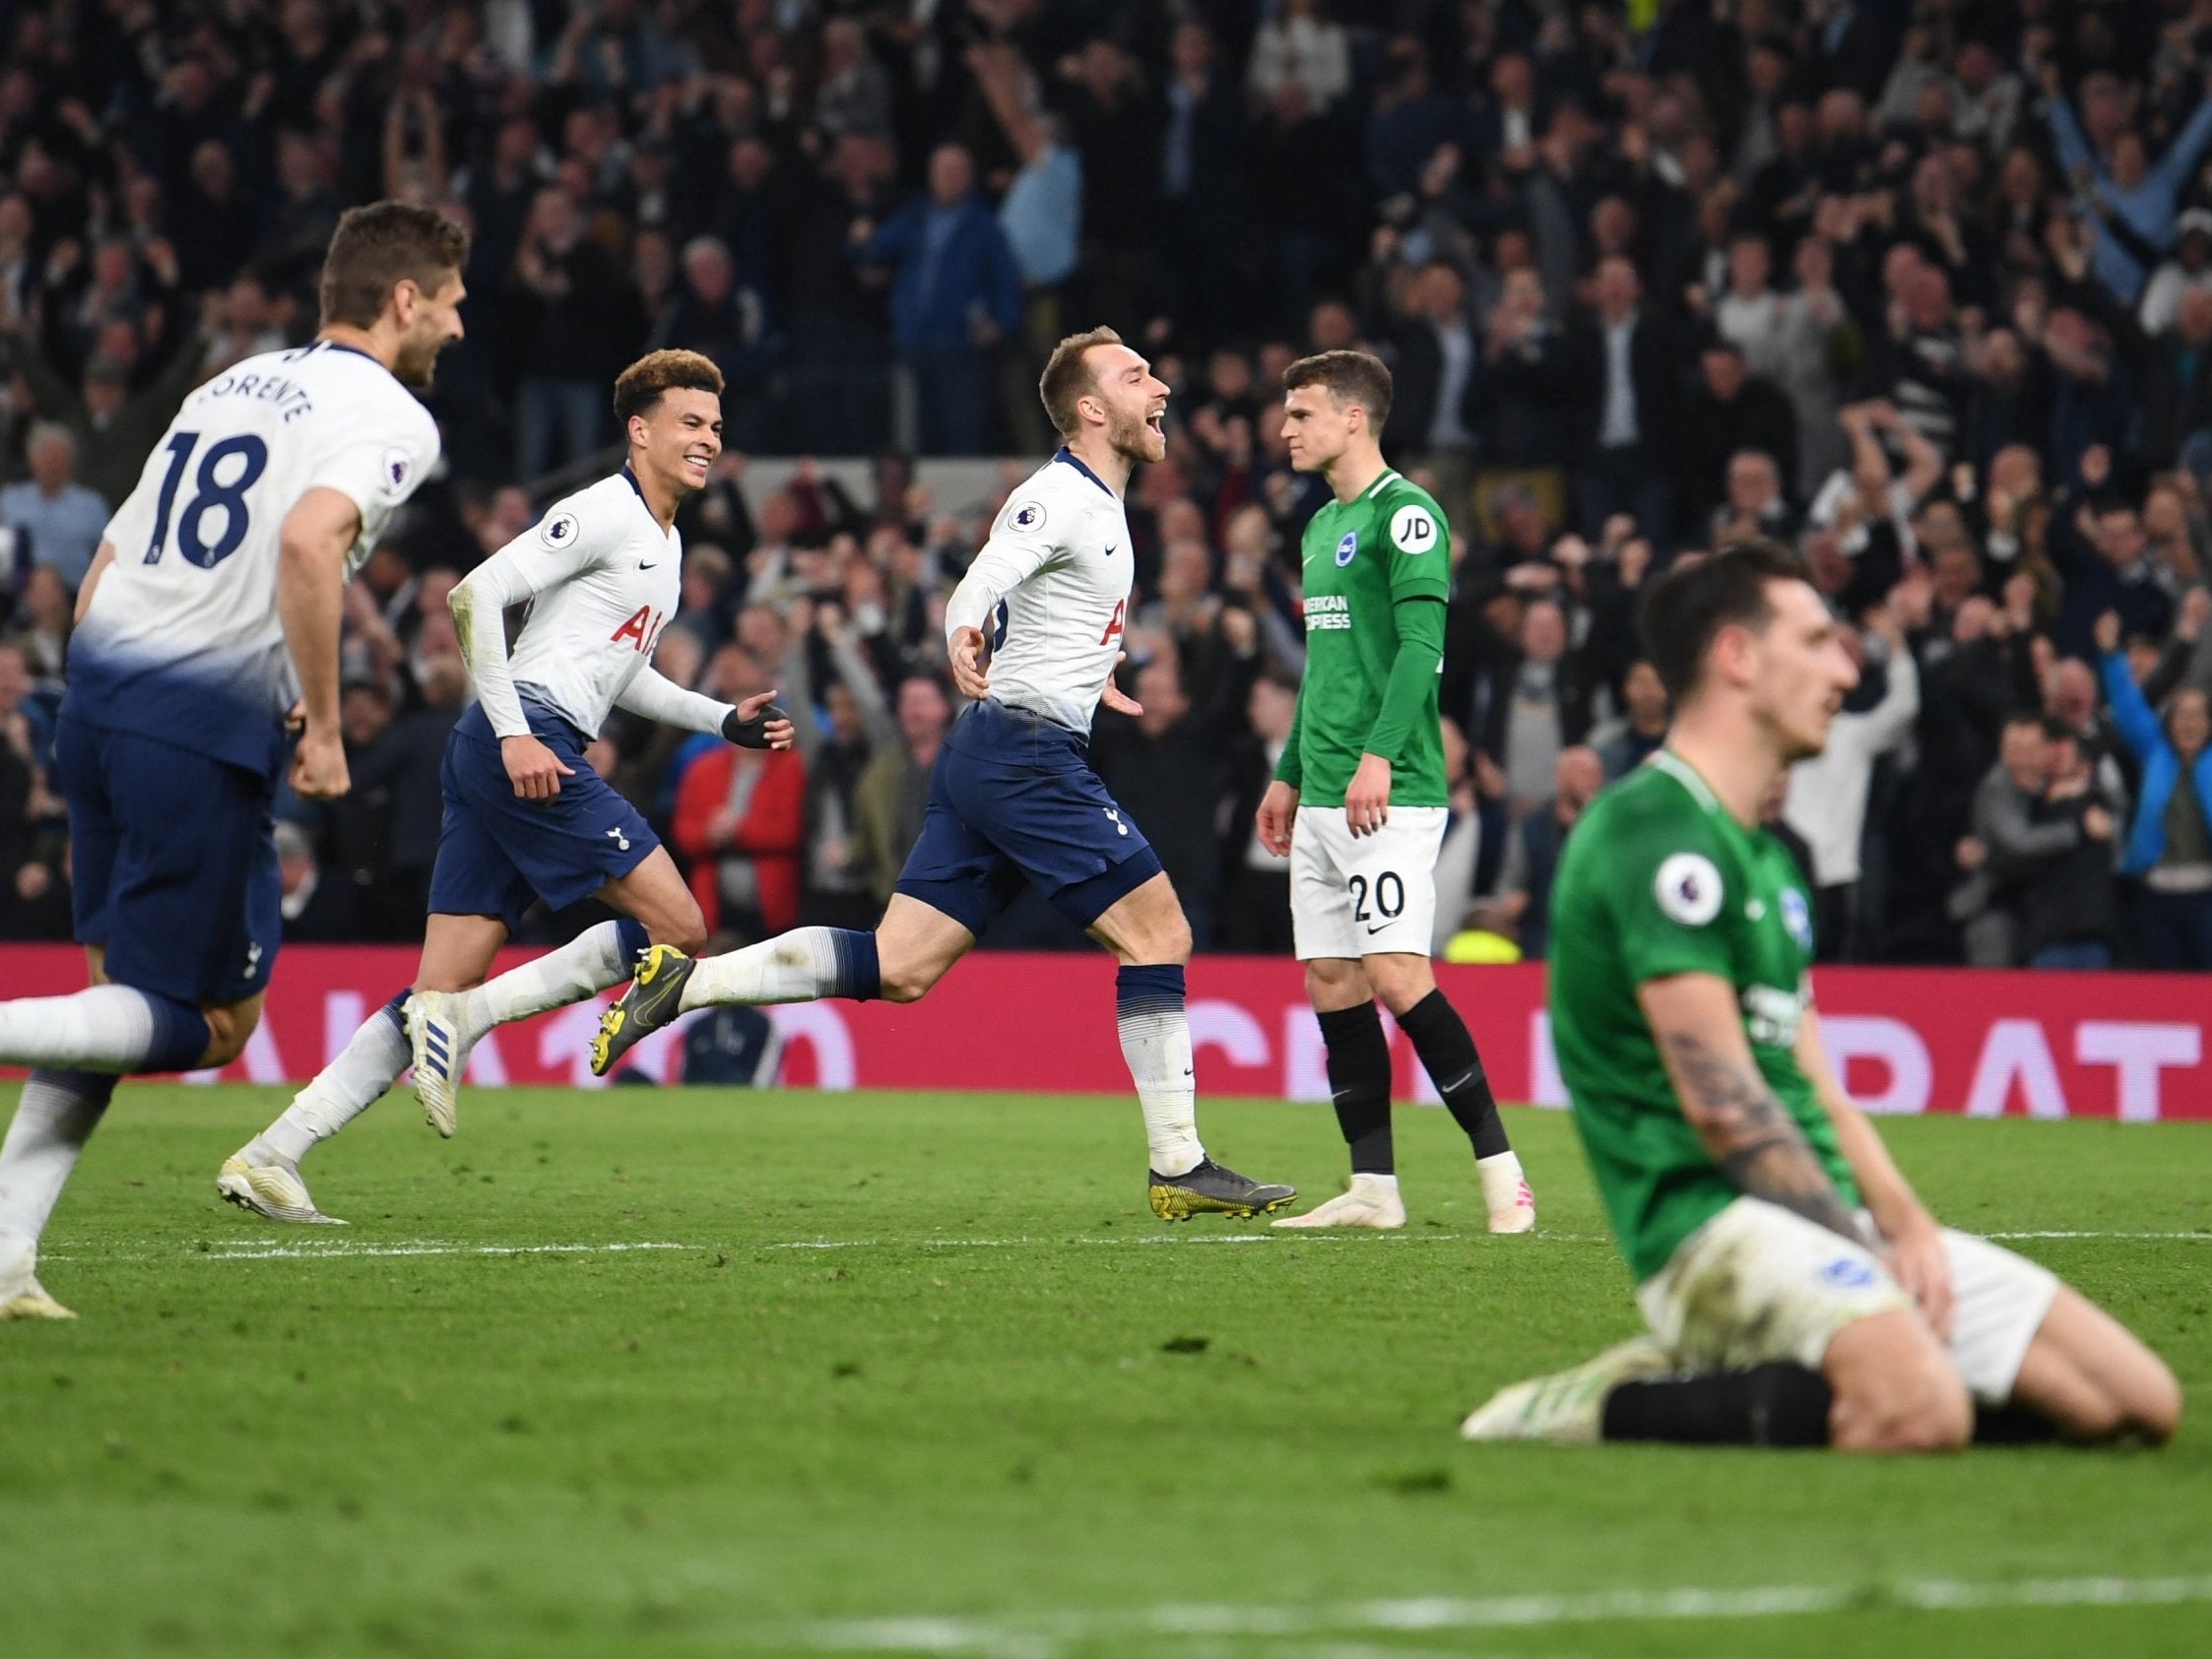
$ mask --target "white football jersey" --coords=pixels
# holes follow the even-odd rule
[[[472,574],[453,596],[453,607],[465,639],[487,642],[470,650],[470,670],[495,735],[524,735],[529,730],[512,695],[505,695],[477,605],[490,601],[494,630],[502,607],[529,600],[531,608],[504,668],[513,687],[561,717],[588,738],[597,734],[618,699],[649,663],[662,631],[678,610],[681,592],[682,540],[675,530],[663,531],[644,499],[628,468],[554,503],[536,527],[517,538]]]
[[[1013,491],[946,611],[946,626],[979,625],[995,643],[987,670],[991,699],[1039,714],[1078,734],[1086,734],[1122,645],[1135,570],[1124,501],[1066,447]],[[991,610],[1003,602],[1004,618],[995,625]]]
[[[358,506],[361,531],[345,563],[350,579],[391,518],[435,466],[441,449],[435,422],[421,403],[377,360],[353,348],[318,342],[300,349],[249,357],[190,394],[104,533],[114,551],[69,650],[67,711],[93,724],[146,734],[262,772],[282,766],[284,717],[299,693],[275,603],[281,533],[285,518],[310,488],[334,487]]]

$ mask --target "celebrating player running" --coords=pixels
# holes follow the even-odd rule
[[[0,1317],[70,1318],[35,1280],[36,1243],[77,1156],[108,1104],[116,1074],[220,1065],[239,1054],[257,1024],[281,938],[280,891],[270,813],[291,712],[304,719],[289,776],[307,798],[342,797],[350,785],[339,727],[342,586],[439,458],[437,426],[407,389],[428,386],[439,351],[459,338],[467,233],[429,210],[388,201],[346,213],[325,255],[319,334],[306,348],[246,358],[188,397],[107,529],[82,590],[55,747],[57,777],[69,801],[76,938],[87,946],[93,988],[69,996],[0,1003],[0,1062],[34,1064],[0,1155]]]
[[[473,571],[449,599],[478,699],[449,736],[441,776],[446,806],[415,988],[378,1010],[279,1118],[222,1166],[218,1190],[229,1201],[274,1220],[326,1223],[297,1173],[298,1160],[383,1095],[413,1058],[416,1092],[429,1122],[444,1136],[455,1132],[458,1086],[471,1046],[493,1026],[581,1000],[622,981],[652,942],[697,947],[705,928],[698,905],[643,816],[591,770],[582,753],[614,708],[750,747],[789,747],[794,734],[765,692],[734,708],[670,682],[650,666],[654,648],[679,606],[682,548],[673,521],[682,498],[702,487],[720,450],[722,374],[708,357],[685,351],[656,351],[629,366],[615,382],[614,411],[629,441],[620,472],[553,504],[543,519]],[[625,919],[595,926],[560,948],[486,983],[493,958],[535,896],[556,910],[595,894]],[[509,659],[503,614],[524,603],[531,608]]]
[[[1104,788],[1085,758],[1092,715],[1102,698],[1134,712],[1112,687],[1133,581],[1133,550],[1122,497],[1136,465],[1161,459],[1167,388],[1111,329],[1066,338],[1048,359],[1039,394],[1066,446],[1016,489],[947,606],[945,621],[954,680],[976,702],[949,731],[933,770],[923,825],[883,918],[873,932],[809,926],[711,960],[656,945],[625,995],[604,1016],[591,1063],[603,1075],[631,1044],[687,1009],[719,1003],[785,1003],[833,996],[911,1002],[924,995],[975,942],[1019,876],[1039,887],[1058,910],[1116,955],[1118,1032],[1147,1126],[1150,1207],[1167,1220],[1206,1211],[1249,1217],[1291,1201],[1291,1187],[1257,1183],[1207,1158],[1196,1132],[1194,1068],[1183,996],[1192,933],[1156,853]]]

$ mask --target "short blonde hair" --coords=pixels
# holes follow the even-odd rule
[[[1040,399],[1056,430],[1065,436],[1073,436],[1079,427],[1075,407],[1078,400],[1096,389],[1095,371],[1087,363],[1087,353],[1093,347],[1123,345],[1122,337],[1111,327],[1101,327],[1064,338],[1055,346],[1041,376],[1039,386]]]
[[[612,406],[618,423],[625,427],[629,417],[649,414],[670,389],[693,389],[721,397],[726,384],[717,364],[701,353],[685,350],[653,351],[624,369],[615,382]]]

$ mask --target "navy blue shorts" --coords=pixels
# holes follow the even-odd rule
[[[105,974],[115,983],[197,1006],[231,1004],[262,990],[270,981],[282,936],[281,889],[272,819],[273,786],[264,775],[163,740],[63,718],[57,726],[54,774],[69,803],[75,935],[82,944],[104,946]]]
[[[497,917],[511,931],[536,897],[555,911],[570,906],[636,868],[661,843],[635,807],[593,772],[583,758],[584,738],[563,720],[526,699],[523,705],[531,730],[571,771],[553,799],[530,802],[515,796],[498,744],[480,706],[471,707],[449,735],[441,767],[444,815],[427,904],[431,913]]]
[[[1044,718],[986,700],[965,712],[950,730],[933,768],[922,828],[894,889],[929,905],[978,935],[1026,878],[1073,924],[1083,928],[1163,867],[1146,838],[1119,807],[1087,761],[1085,739]]]

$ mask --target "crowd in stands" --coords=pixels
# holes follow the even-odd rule
[[[26,0],[0,14],[0,342],[7,386],[0,559],[0,933],[67,934],[66,842],[45,763],[75,584],[178,401],[205,376],[313,332],[316,259],[343,206],[389,194],[441,205],[473,229],[467,329],[432,393],[448,462],[348,593],[345,714],[356,790],[329,810],[291,813],[280,840],[294,938],[411,938],[436,845],[439,745],[469,694],[443,599],[462,570],[532,524],[557,484],[612,463],[611,377],[650,344],[706,351],[727,373],[728,455],[685,515],[684,613],[660,644],[662,671],[728,698],[774,684],[800,719],[797,751],[765,756],[617,720],[592,756],[660,824],[718,927],[745,935],[810,919],[866,925],[916,832],[928,768],[955,708],[943,676],[942,607],[997,503],[934,499],[914,456],[1007,455],[1006,486],[1053,446],[1033,390],[1043,351],[1066,330],[1114,324],[1174,385],[1168,459],[1136,479],[1129,503],[1140,587],[1125,670],[1143,717],[1101,716],[1096,765],[1161,852],[1205,949],[1285,949],[1285,876],[1250,829],[1300,673],[1297,539],[1321,486],[1288,471],[1278,429],[1282,368],[1313,349],[1370,347],[1397,374],[1385,451],[1446,504],[1456,568],[1442,694],[1456,780],[1439,933],[1475,925],[1541,954],[1549,873],[1584,802],[1659,742],[1668,711],[1633,628],[1638,592],[1674,560],[1752,534],[1800,546],[1864,668],[1826,755],[1795,770],[1772,812],[1812,883],[1826,959],[2212,969],[2212,7],[2199,0]],[[748,456],[876,455],[873,489],[845,491],[805,462],[776,489],[747,488]],[[1018,907],[992,942],[1069,943],[1048,911]]]

